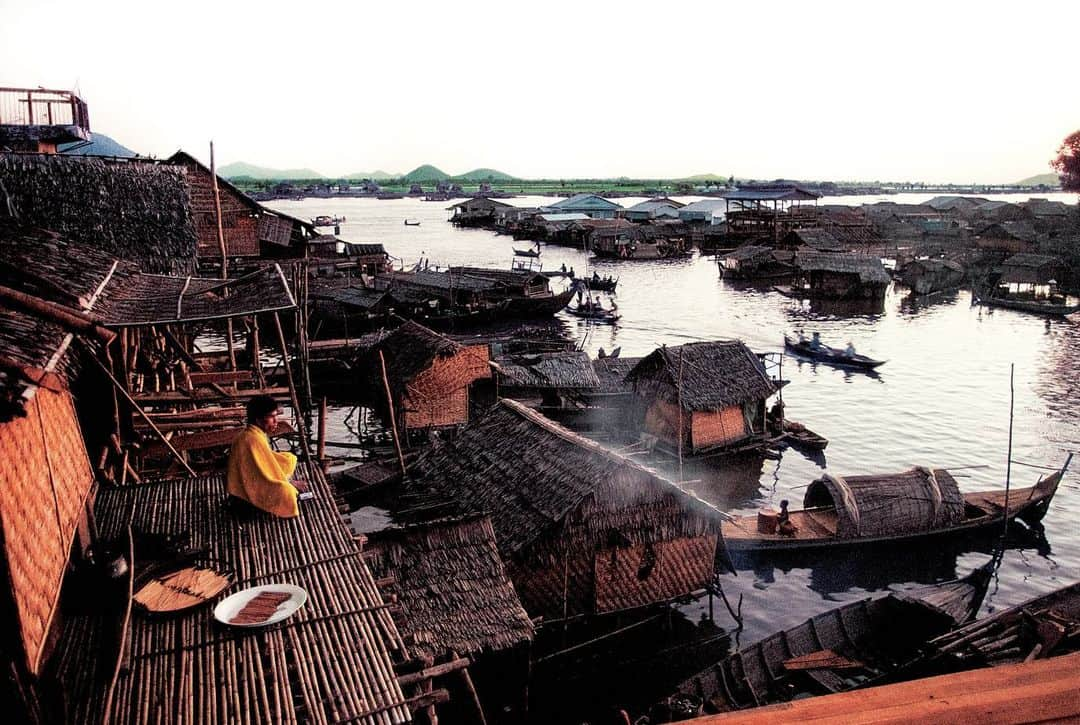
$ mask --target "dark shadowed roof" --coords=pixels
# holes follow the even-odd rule
[[[756,400],[765,400],[777,390],[757,356],[739,340],[688,343],[680,346],[659,348],[644,358],[626,376],[639,394],[653,395],[691,411],[709,411]]]
[[[387,281],[392,288],[395,284],[410,285],[420,287],[434,288],[440,290],[469,290],[478,292],[496,289],[498,283],[491,279],[467,274],[435,271],[429,270],[420,270],[413,272],[397,272],[379,275],[378,279]]]
[[[407,321],[372,347],[372,355],[377,357],[381,350],[386,362],[387,374],[392,386],[399,389],[429,367],[437,357],[448,357],[463,351],[464,347],[446,337],[412,321]],[[379,364],[376,358],[373,364],[378,370]]]
[[[626,379],[627,374],[643,359],[639,357],[615,358],[607,357],[593,360],[593,368],[598,380],[598,385],[595,392],[602,394],[612,394],[633,393],[633,387]]]
[[[736,201],[792,201],[817,200],[821,195],[792,184],[782,184],[780,185],[745,185],[736,190],[726,192],[722,196],[726,199]]]
[[[493,366],[499,375],[499,385],[521,388],[552,388],[559,389],[592,390],[599,386],[599,381],[587,353],[580,351],[505,356],[494,361]]]
[[[794,262],[796,266],[805,271],[821,271],[845,274],[857,274],[863,283],[882,284],[889,284],[890,278],[879,258],[875,256],[851,253],[833,253],[805,250],[797,252]]]
[[[533,625],[503,567],[490,520],[482,515],[455,520],[441,520],[369,534],[368,562],[376,579],[393,576],[392,582],[381,589],[384,598],[397,601],[402,607],[399,629],[404,639],[413,643],[413,647],[439,659],[451,651],[464,656],[506,649],[533,639]]]
[[[1003,262],[1003,266],[1013,267],[1039,268],[1049,265],[1056,265],[1061,263],[1060,259],[1052,256],[1024,253],[1020,253],[1011,256]]]
[[[817,250],[830,251],[843,250],[843,245],[831,232],[820,228],[806,228],[791,231],[785,236],[784,241],[789,244],[802,244]]]
[[[713,521],[717,510],[648,468],[576,434],[515,401],[504,399],[461,429],[453,440],[438,443],[418,460],[411,470],[407,500],[416,503],[416,510],[430,510],[439,505],[459,513],[487,513],[491,518],[499,548],[504,556],[518,552],[546,534],[563,526],[568,515],[579,507],[603,485],[607,495],[623,499],[610,505],[628,505],[635,501],[671,498],[683,514],[650,522],[647,530],[627,532],[627,536],[651,536],[662,529],[671,535],[700,536],[701,521],[685,514],[692,509]],[[594,534],[602,539],[610,532],[597,530]]]
[[[804,505],[808,508],[834,504],[838,515],[837,538],[846,538],[907,533],[948,526],[960,522],[964,515],[964,502],[955,479],[945,470],[917,467],[902,473],[842,477],[826,475],[812,483],[805,494]]]
[[[745,262],[760,257],[766,257],[771,256],[773,251],[771,248],[752,245],[746,245],[727,252],[723,252],[723,259],[741,262]]]

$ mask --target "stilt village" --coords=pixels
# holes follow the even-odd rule
[[[399,260],[382,243],[356,243],[323,231],[344,219],[296,217],[255,200],[217,174],[213,152],[179,151],[167,159],[101,157],[57,152],[90,139],[89,108],[74,92],[0,87],[0,443],[3,701],[12,720],[36,722],[597,723],[860,721],[874,714],[910,721],[1050,721],[1080,718],[1080,583],[980,617],[1007,527],[1037,528],[1069,474],[1071,455],[1012,473],[1000,486],[972,491],[944,461],[897,470],[826,471],[806,484],[804,498],[737,516],[694,494],[681,475],[684,466],[723,469],[741,453],[821,455],[830,441],[785,414],[785,366],[803,360],[869,376],[888,374],[886,361],[810,330],[791,330],[782,352],[755,351],[738,339],[690,341],[629,358],[616,349],[591,356],[574,342],[527,323],[567,313],[589,326],[619,325],[620,274],[544,268],[542,251],[562,244],[618,265],[711,254],[718,276],[801,298],[879,310],[894,281],[921,298],[971,286],[978,303],[1061,319],[1080,311],[1080,276],[1060,250],[1071,222],[1067,204],[1036,199],[1015,203],[953,195],[918,204],[829,205],[797,183],[741,184],[689,205],[661,196],[626,208],[600,195],[580,194],[536,208],[515,207],[487,188],[449,206],[447,225],[491,230],[519,241],[503,269]],[[986,563],[951,580],[850,601],[755,643],[736,640],[747,611],[784,607],[783,593],[728,597],[735,560],[946,540],[961,535],[991,541]],[[594,652],[627,642],[655,672],[679,672],[669,688],[644,703],[610,702],[602,693],[618,676]],[[329,399],[355,401],[364,428],[355,440],[335,440],[327,425]],[[386,524],[360,533],[347,515],[368,499],[389,512]],[[690,642],[675,623],[677,609],[695,603],[705,615]]]

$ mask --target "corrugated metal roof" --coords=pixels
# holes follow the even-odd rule
[[[550,205],[550,208],[561,209],[575,209],[579,208],[588,209],[622,209],[622,206],[614,202],[594,194],[580,193]]]
[[[792,201],[817,200],[821,195],[795,186],[788,187],[776,187],[742,188],[727,192],[723,195],[725,199],[745,201]]]
[[[572,213],[556,213],[542,214],[538,215],[539,219],[545,222],[557,222],[576,221],[589,219],[588,215],[578,212],[574,212]]]

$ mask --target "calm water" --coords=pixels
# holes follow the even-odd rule
[[[561,314],[557,322],[590,352],[621,346],[623,356],[646,354],[659,345],[720,338],[740,338],[757,352],[781,350],[783,331],[819,330],[825,341],[840,347],[850,339],[860,352],[889,361],[875,377],[784,359],[783,376],[792,382],[783,392],[788,415],[830,439],[824,463],[840,475],[901,470],[916,464],[949,467],[986,466],[958,471],[962,490],[1001,487],[1005,480],[1010,404],[1010,364],[1015,364],[1014,461],[1060,466],[1068,451],[1080,450],[1077,362],[1080,358],[1080,326],[1010,311],[972,307],[967,291],[913,306],[894,288],[880,314],[813,308],[766,290],[742,287],[720,280],[715,261],[702,257],[673,262],[590,263],[582,251],[547,246],[542,257],[546,270],[566,266],[620,277],[617,299],[623,318],[618,326],[593,326]],[[988,559],[986,542],[962,541],[952,545],[906,546],[854,555],[739,562],[739,576],[725,576],[723,585],[733,603],[742,593],[746,627],[741,637],[744,644],[833,606],[877,592],[962,576]],[[469,264],[506,269],[511,263],[513,241],[482,230],[459,230],[447,223],[449,204],[410,200],[311,200],[270,204],[305,219],[320,214],[345,215],[340,236],[347,241],[384,243],[390,253],[410,263],[425,255],[435,264]],[[1014,537],[984,606],[984,612],[1004,607],[1080,579],[1080,459],[1062,485],[1044,521],[1046,539]],[[748,513],[786,497],[799,504],[806,485],[822,468],[789,449],[780,460],[744,459],[721,465],[722,470],[687,466],[681,474],[686,486],[729,512]],[[1031,485],[1043,471],[1014,464],[1013,485]],[[525,197],[509,200],[522,207],[552,202],[550,197]],[[855,204],[878,199],[846,197],[825,202]],[[915,203],[932,195],[903,195],[900,200]],[[720,605],[716,622],[727,627],[729,619]],[[403,226],[404,218],[420,220],[422,226]],[[702,610],[689,607],[686,614],[695,620]],[[339,424],[330,437],[349,435]],[[1075,196],[1048,195],[1074,204]],[[668,466],[665,472],[677,479],[680,473]],[[621,199],[625,207],[640,200]]]

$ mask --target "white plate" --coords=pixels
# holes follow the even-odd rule
[[[251,587],[231,595],[217,604],[213,613],[216,620],[229,626],[240,627],[265,627],[281,621],[289,617],[304,605],[307,599],[307,593],[303,588],[290,584],[281,583]],[[242,624],[230,622],[250,600],[259,594],[268,591],[290,593],[290,598],[279,605],[274,613],[267,619],[258,623]]]

